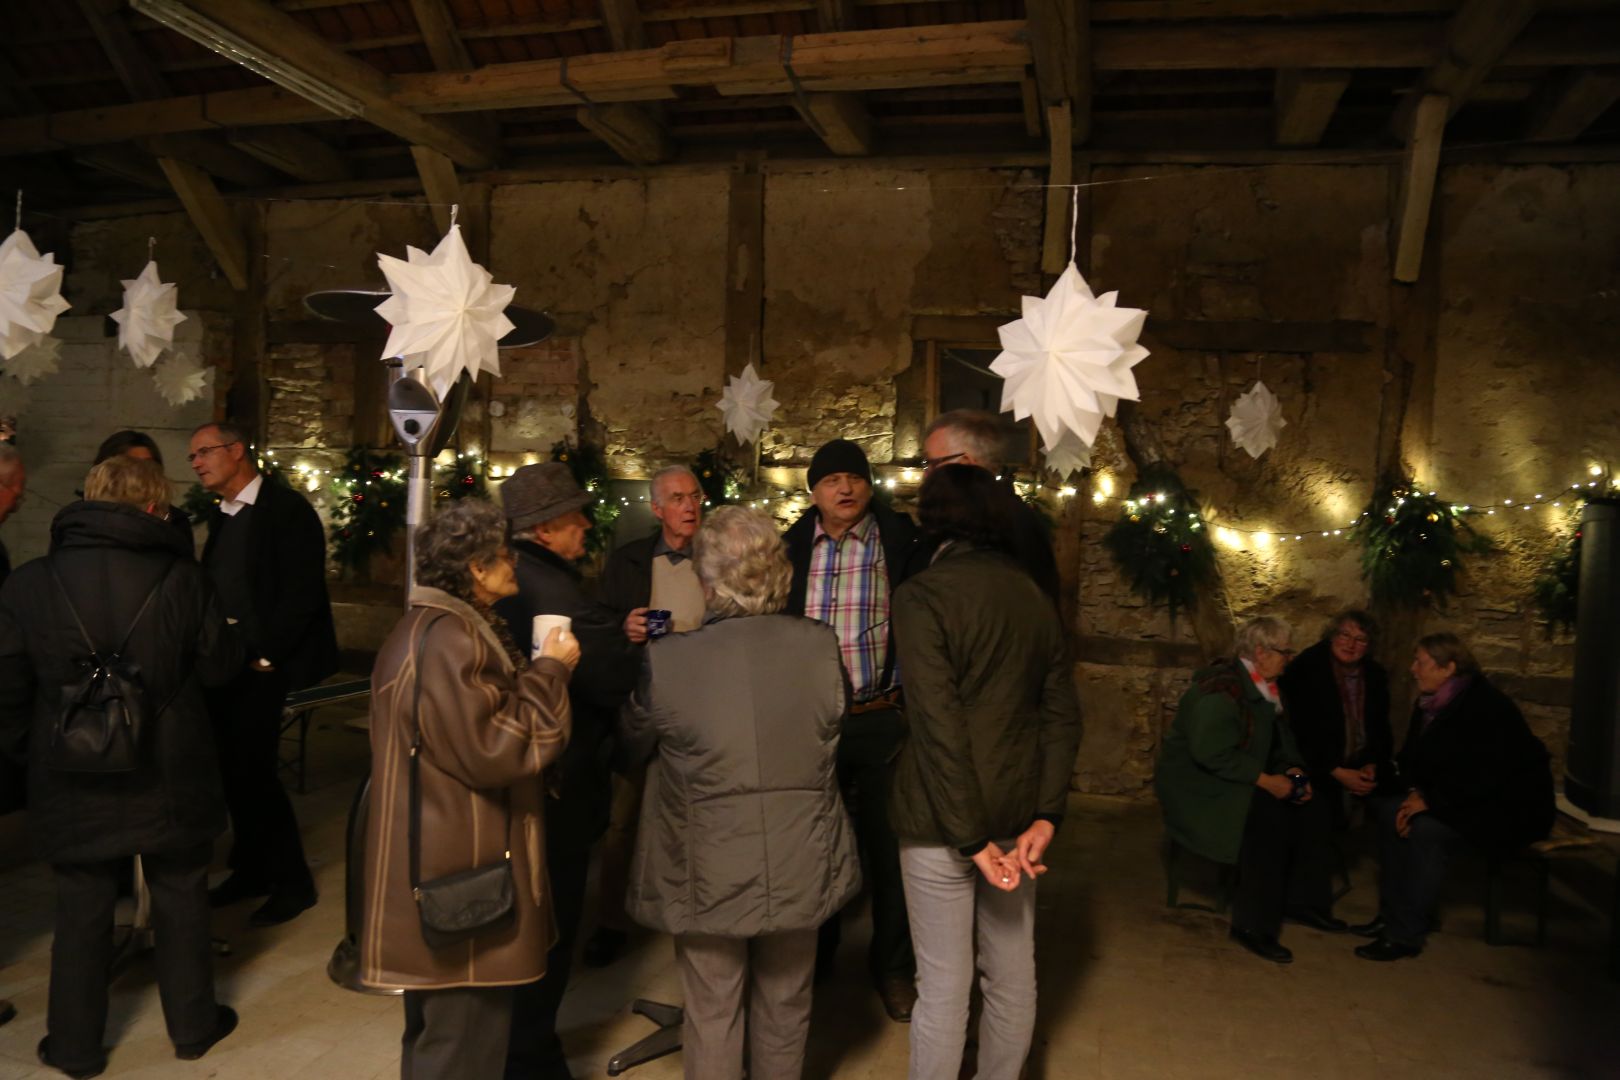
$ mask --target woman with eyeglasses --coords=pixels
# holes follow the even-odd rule
[[[1291,963],[1293,953],[1279,942],[1290,868],[1305,834],[1303,808],[1314,796],[1290,728],[1283,718],[1283,701],[1276,682],[1293,656],[1290,627],[1280,619],[1260,616],[1240,626],[1236,636],[1236,657],[1196,673],[1162,745],[1154,780],[1171,842],[1217,863],[1239,867],[1232,909],[1231,937],[1254,954],[1276,963]]]
[[[1390,689],[1386,670],[1369,654],[1376,634],[1376,621],[1367,612],[1349,609],[1338,614],[1327,626],[1320,641],[1299,653],[1278,680],[1288,717],[1316,795],[1303,811],[1307,836],[1292,865],[1287,896],[1287,918],[1329,933],[1345,932],[1348,924],[1332,915],[1333,830],[1347,828],[1365,799],[1392,781],[1393,740],[1390,723]]]

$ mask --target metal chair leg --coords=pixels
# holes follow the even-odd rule
[[[616,1054],[609,1060],[606,1071],[609,1076],[618,1076],[630,1069],[680,1049],[684,1022],[684,1012],[680,1007],[639,998],[632,1004],[632,1011],[647,1018],[659,1026],[657,1030]]]

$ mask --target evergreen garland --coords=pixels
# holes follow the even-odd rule
[[[705,499],[705,507],[716,507],[738,501],[741,489],[738,470],[724,463],[720,452],[714,448],[701,452],[690,468],[697,478]]]
[[[1187,490],[1173,469],[1155,467],[1145,470],[1129,492],[1119,519],[1104,538],[1105,545],[1129,578],[1132,590],[1152,603],[1167,603],[1173,620],[1180,609],[1194,605],[1198,588],[1215,576],[1215,560],[1212,542],[1201,518],[1195,495]]]
[[[567,464],[575,480],[581,488],[595,497],[585,509],[594,526],[586,534],[587,556],[596,557],[609,548],[622,508],[621,504],[607,497],[607,485],[611,479],[602,451],[587,444],[573,446],[564,438],[551,447],[551,460]]]
[[[330,545],[332,558],[340,567],[353,572],[364,572],[374,554],[389,551],[395,537],[405,524],[407,498],[406,467],[401,455],[354,447],[348,452],[342,471],[332,479],[333,499],[330,512]]]
[[[1578,525],[1569,536],[1558,544],[1548,556],[1533,584],[1533,596],[1535,604],[1546,623],[1546,634],[1549,639],[1559,630],[1569,634],[1575,628],[1578,603],[1582,533]]]
[[[1412,484],[1396,482],[1383,484],[1358,519],[1352,534],[1362,544],[1361,567],[1374,602],[1398,608],[1415,608],[1430,605],[1443,609],[1457,588],[1457,578],[1465,555],[1482,554],[1492,549],[1489,539],[1474,532],[1467,520],[1472,511],[1416,489]]]

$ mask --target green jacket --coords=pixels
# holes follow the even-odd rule
[[[1192,686],[1180,700],[1175,719],[1162,745],[1155,774],[1155,786],[1170,837],[1187,849],[1221,864],[1237,863],[1244,826],[1257,779],[1262,772],[1278,773],[1302,763],[1290,727],[1261,693],[1240,661],[1233,660],[1195,673]]]
[[[1055,821],[1062,816],[1081,732],[1070,661],[1056,608],[1025,571],[1005,555],[957,543],[943,550],[930,566],[910,578],[895,591],[891,610],[909,732],[898,758],[890,805],[893,829],[900,839],[967,850],[1019,834],[1039,816]]]

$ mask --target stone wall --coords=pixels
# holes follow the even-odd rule
[[[1364,598],[1354,547],[1342,537],[1291,538],[1345,527],[1369,498],[1377,473],[1394,449],[1423,482],[1464,503],[1567,486],[1592,463],[1611,462],[1620,374],[1609,361],[1620,344],[1620,167],[1449,167],[1443,171],[1422,284],[1400,287],[1390,281],[1391,172],[1385,165],[1094,168],[1089,175],[1089,279],[1150,313],[1153,355],[1136,370],[1143,395],[1136,417],[1203,500],[1213,522],[1289,538],[1220,549],[1222,618],[1280,613],[1308,639],[1331,611]],[[489,264],[497,279],[558,319],[559,335],[540,346],[503,355],[503,375],[469,407],[462,442],[509,466],[536,458],[588,420],[617,474],[630,479],[718,444],[725,350],[729,170],[717,168],[629,180],[511,185],[491,192]],[[1020,293],[1037,291],[1044,194],[1041,174],[1008,170],[926,171],[843,165],[765,175],[763,369],[783,407],[761,446],[765,479],[788,491],[813,447],[833,435],[860,436],[876,463],[916,454],[898,420],[917,389],[917,317],[1016,313]],[[1136,470],[1117,425],[1106,425],[1096,449],[1096,472],[1059,511],[1058,543],[1083,654],[1078,670],[1088,727],[1075,778],[1088,791],[1137,792],[1148,782],[1160,735],[1201,649],[1188,624],[1134,598],[1099,545]],[[1555,539],[1556,513],[1540,510],[1485,521],[1498,553],[1475,561],[1451,610],[1403,625],[1402,635],[1452,625],[1476,643],[1487,666],[1517,692],[1536,728],[1560,751],[1567,722],[1568,642],[1547,639],[1528,606],[1528,582]],[[272,202],[263,213],[268,318],[296,320],[305,291],[380,282],[374,253],[435,242],[431,218],[422,206],[389,202]],[[366,351],[350,345],[278,344],[267,357],[272,450],[330,461],[367,430]],[[160,234],[160,258],[178,270],[184,304],[232,308],[178,215],[89,224],[76,233],[68,284],[76,315],[117,306],[116,280],[147,235]],[[1233,447],[1223,425],[1233,400],[1259,378],[1280,397],[1289,424],[1276,448],[1256,461]],[[1410,636],[1384,647],[1390,664],[1403,667]],[[144,423],[133,408],[105,424]]]

